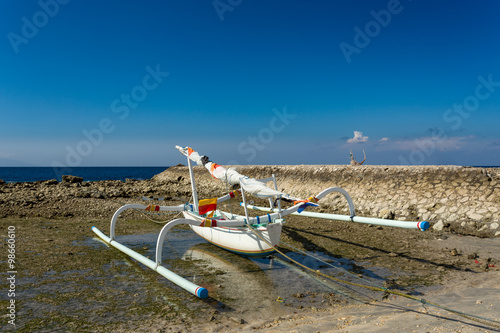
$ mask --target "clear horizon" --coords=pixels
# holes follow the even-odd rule
[[[170,165],[143,165],[142,166],[136,165],[102,165],[86,166],[68,167],[68,169],[75,168],[157,168],[164,167],[169,168],[176,165]],[[500,168],[500,165],[470,165],[448,164],[431,164],[411,165],[389,164],[363,164],[366,166],[453,166],[466,167],[489,168]],[[262,165],[269,166],[278,165],[276,166],[297,165],[329,165],[336,166],[347,165],[347,163],[341,164],[308,164],[302,163],[300,164],[241,164],[235,165],[250,166],[254,165],[257,166]],[[44,165],[38,166],[16,165],[10,166],[0,166],[0,168],[54,168],[56,167]],[[185,166],[187,166],[187,163],[179,163]]]
[[[1,2],[0,9],[5,17],[0,24],[3,35],[0,51],[4,65],[0,71],[0,166],[41,166],[61,168],[92,166],[156,166],[185,164],[185,158],[175,149],[175,145],[189,146],[220,164],[265,165],[310,164],[349,164],[349,151],[361,162],[365,150],[368,165],[437,165],[500,166],[500,47],[496,41],[500,23],[496,17],[500,4],[493,1],[474,3],[399,0],[338,2],[319,0],[306,2],[222,0],[183,3],[122,1],[119,5],[94,1],[40,0],[29,2]]]

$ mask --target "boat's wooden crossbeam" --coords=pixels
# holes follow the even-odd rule
[[[192,219],[180,218],[181,219],[176,219],[167,223],[161,230],[159,234],[156,248],[156,252],[155,256],[156,260],[156,265],[159,266],[162,260],[162,253],[163,243],[168,232],[171,228],[177,225],[184,224],[196,226],[200,226],[200,222]],[[235,227],[244,225],[244,221],[236,220],[216,220],[216,225],[226,227]]]
[[[157,239],[155,255],[155,262],[134,251],[115,240],[115,230],[119,215],[124,211],[128,209],[146,209],[148,206],[137,204],[128,204],[119,208],[113,216],[110,226],[110,236],[108,237],[95,226],[91,228],[103,241],[142,263],[191,293],[201,298],[208,298],[208,292],[205,288],[198,286],[164,267],[161,266],[163,250],[163,244],[168,232],[177,225],[184,224],[200,226],[200,222],[191,219],[181,218],[170,221],[162,228]],[[235,227],[244,225],[246,221],[240,220],[214,220],[214,225],[226,227]],[[160,206],[159,211],[183,211],[187,208],[184,204],[177,206]]]
[[[148,207],[147,206],[140,204],[126,204],[118,209],[114,214],[111,220],[110,229],[110,239],[114,241],[115,235],[115,228],[117,221],[119,215],[124,211],[128,209],[135,209],[144,210]],[[185,205],[179,205],[177,206],[160,206],[159,211],[171,211],[173,212],[178,211],[180,212],[185,210]]]
[[[354,216],[356,215],[353,201],[347,191],[341,188],[337,187],[331,187],[326,189],[319,193],[316,197],[318,200],[321,199],[327,195],[331,193],[336,192],[342,194],[347,201],[348,203],[349,208],[350,216]]]

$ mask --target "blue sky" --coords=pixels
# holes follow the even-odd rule
[[[348,164],[350,148],[360,161],[365,150],[368,164],[427,164],[500,165],[500,56],[498,2],[398,0],[384,1],[277,1],[244,0],[99,2],[95,1],[42,0],[17,2],[1,0],[0,85],[0,166],[162,166],[185,162],[174,145],[191,146],[221,164]]]

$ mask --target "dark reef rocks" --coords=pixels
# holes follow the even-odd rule
[[[454,166],[363,166],[354,168],[343,165],[292,165],[288,166],[235,166],[240,173],[255,178],[264,178],[276,173],[279,189],[296,197],[307,198],[326,188],[334,186],[345,188],[352,198],[358,215],[404,220],[428,220],[437,232],[447,231],[461,234],[488,237],[500,235],[500,172],[498,168],[474,168]],[[51,180],[28,183],[5,183],[0,180],[0,217],[11,216],[22,216],[63,217],[68,215],[90,217],[108,217],[121,204],[128,202],[142,202],[146,199],[160,198],[166,200],[189,201],[191,192],[187,167],[179,165],[170,168],[148,180],[107,181],[85,182],[81,177],[64,176],[62,182]],[[203,167],[195,167],[194,172],[200,198],[215,197],[225,194],[226,184],[213,179]],[[331,194],[320,201],[320,212],[330,212],[347,213],[348,209],[345,198]]]

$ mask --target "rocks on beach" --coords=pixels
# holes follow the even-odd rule
[[[82,183],[84,178],[75,176],[70,175],[62,175],[62,182],[71,183],[71,184],[76,183]]]
[[[237,170],[242,174],[257,178],[264,178],[276,173],[280,190],[298,197],[307,198],[328,187],[337,186],[347,190],[354,202],[357,215],[402,220],[428,220],[436,232],[448,231],[456,233],[488,237],[500,235],[500,178],[498,169],[471,168],[452,166],[363,166],[355,168],[341,165],[296,165],[292,166],[236,166]],[[109,216],[109,210],[115,209],[118,202],[141,202],[141,197],[188,200],[191,192],[187,167],[180,165],[172,167],[148,180],[106,181],[86,182],[80,177],[65,175],[62,182],[51,180],[28,183],[0,183],[0,204],[2,208],[0,215],[57,217],[68,213],[91,217]],[[226,192],[225,184],[214,180],[203,167],[194,167],[199,197],[213,197],[222,195]],[[340,195],[331,194],[320,201],[322,212],[348,213],[347,201]]]

